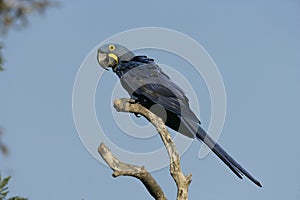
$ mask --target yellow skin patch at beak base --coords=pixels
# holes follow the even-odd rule
[[[111,53],[109,53],[108,56],[114,59],[118,65],[118,58],[115,54]]]

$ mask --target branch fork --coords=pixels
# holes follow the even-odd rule
[[[191,174],[185,176],[182,172],[180,164],[180,158],[172,138],[163,122],[163,120],[141,105],[137,103],[132,99],[123,98],[121,99],[114,100],[114,108],[119,112],[126,112],[138,114],[142,115],[146,118],[154,125],[158,132],[167,150],[170,160],[170,173],[175,182],[177,186],[177,200],[188,200],[188,188],[191,182]],[[155,199],[163,200],[167,199],[161,188],[144,166],[138,166],[122,162],[115,157],[105,145],[102,142],[98,149],[98,151],[101,156],[114,172],[113,173],[113,177],[124,176],[130,176],[134,177],[138,179],[142,182],[149,192]]]

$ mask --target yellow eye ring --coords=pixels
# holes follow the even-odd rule
[[[109,50],[111,51],[115,50],[115,46],[113,45],[109,45]]]

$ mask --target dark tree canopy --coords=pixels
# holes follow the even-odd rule
[[[4,44],[3,40],[3,36],[8,33],[9,29],[13,28],[19,30],[25,27],[28,23],[28,15],[31,13],[37,12],[41,14],[50,6],[53,6],[57,4],[57,3],[51,0],[0,0],[0,38],[1,36],[0,45],[0,71],[4,69],[3,68],[4,59],[2,55],[2,51]]]

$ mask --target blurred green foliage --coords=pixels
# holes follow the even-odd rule
[[[8,183],[10,179],[10,177],[7,177],[3,179],[2,178],[0,173],[0,200],[28,200],[25,198],[17,196],[8,198],[7,199],[8,192],[9,194]]]

